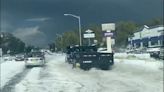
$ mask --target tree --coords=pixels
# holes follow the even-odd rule
[[[32,49],[34,49],[34,46],[28,45],[30,46],[26,46],[25,51],[25,53],[27,53],[31,52]]]
[[[146,22],[147,25],[150,26],[163,25],[163,23],[164,19],[162,18],[155,18],[151,20]]]
[[[55,43],[51,43],[49,44],[48,44],[50,51],[54,52],[56,50],[56,46]]]
[[[116,46],[121,47],[119,46],[124,47],[127,45],[127,41],[128,37],[133,35],[133,34],[137,28],[137,24],[133,22],[129,21],[127,22],[118,22],[116,25],[116,37],[115,38],[116,42]]]
[[[93,39],[97,40],[98,43],[96,44],[100,45],[102,42],[103,37],[103,33],[101,27],[101,25],[99,25],[93,24],[95,25],[90,25],[89,24],[88,29],[92,30],[95,34],[95,38]]]
[[[61,35],[57,36],[56,40],[55,41],[56,46],[58,50],[65,50],[66,47],[70,45],[78,45],[79,43],[79,37],[77,33],[75,32],[77,31],[71,31],[69,32],[65,32]]]
[[[2,49],[4,54],[8,53],[6,52],[9,51],[10,51],[10,54],[15,54],[19,53],[24,52],[25,47],[25,43],[19,39],[13,36],[12,34],[4,32],[1,32],[0,34],[3,34],[3,38],[1,38],[1,44],[0,45]]]

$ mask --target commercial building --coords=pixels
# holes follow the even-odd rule
[[[162,25],[155,26],[151,27],[149,27],[145,25],[142,27],[134,33],[132,37],[128,37],[128,47],[131,48],[148,48],[159,47],[163,47],[164,45],[164,26]]]

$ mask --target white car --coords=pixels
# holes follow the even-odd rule
[[[9,55],[4,55],[3,58],[4,61],[13,61],[14,59],[14,57]]]
[[[30,58],[26,58],[25,61],[25,65],[26,67],[35,66],[44,66],[45,62],[44,58],[38,57],[28,57]]]

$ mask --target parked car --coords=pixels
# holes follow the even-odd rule
[[[12,61],[12,58],[10,56],[6,56],[2,58],[4,59],[2,60],[7,61]]]
[[[158,47],[156,48],[149,48],[148,47],[147,52],[150,53],[150,57],[152,57],[157,59],[161,58],[159,57],[160,53],[160,48]]]
[[[3,61],[13,61],[14,59],[14,57],[9,55],[3,55]]]

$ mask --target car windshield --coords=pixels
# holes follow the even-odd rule
[[[41,57],[45,55],[41,52],[30,52],[32,53],[28,53],[27,56],[28,57]]]

